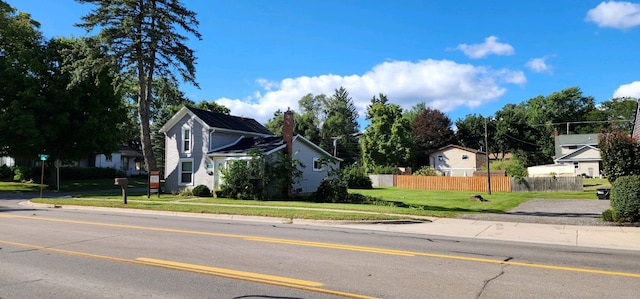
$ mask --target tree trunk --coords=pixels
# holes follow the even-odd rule
[[[138,115],[140,120],[141,138],[141,145],[145,163],[147,167],[147,171],[153,171],[157,170],[156,160],[152,148],[152,144],[150,135],[149,112],[150,107],[149,95],[147,87],[148,84],[144,80],[140,80],[140,92],[138,100]]]

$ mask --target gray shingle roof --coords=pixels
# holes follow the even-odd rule
[[[264,153],[266,153],[277,148],[285,145],[285,143],[282,136],[275,136],[273,137],[245,137],[236,143],[228,146],[210,151],[206,154],[246,154],[252,150],[258,150]]]
[[[210,127],[246,132],[258,133],[268,135],[273,135],[273,133],[254,119],[235,116],[198,109],[190,107],[187,108]]]

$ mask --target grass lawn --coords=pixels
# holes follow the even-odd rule
[[[391,187],[366,190],[348,190],[351,192],[383,199],[375,204],[318,203],[286,200],[260,201],[217,198],[186,197],[164,194],[160,197],[154,196],[147,198],[146,194],[130,192],[127,205],[123,204],[119,189],[113,185],[113,180],[92,182],[69,182],[64,185],[67,190],[113,190],[99,195],[76,194],[74,198],[56,199],[33,199],[34,202],[62,205],[81,205],[128,208],[203,213],[210,213],[304,219],[351,220],[369,220],[396,219],[415,216],[454,217],[461,214],[484,213],[503,213],[530,199],[596,199],[595,189],[609,186],[607,180],[585,179],[585,192],[494,192],[490,194],[474,192],[438,191],[402,189]],[[129,188],[146,186],[146,178],[140,180],[130,180]],[[474,195],[481,195],[488,202],[481,202],[471,198]]]
[[[88,180],[64,180],[63,178],[60,182],[60,191],[67,192],[87,191],[106,190],[110,190],[112,189],[118,191],[119,187],[114,185],[114,179]],[[0,192],[35,192],[40,190],[40,184],[27,182],[0,182]],[[128,188],[138,188],[147,186],[147,177],[130,177],[128,180]],[[47,186],[44,187],[46,191]]]

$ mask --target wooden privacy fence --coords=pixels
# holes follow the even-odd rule
[[[488,183],[486,176],[480,177],[463,177],[441,176],[424,176],[402,175],[394,175],[394,185],[399,188],[412,189],[435,190],[458,191],[469,191],[480,192],[487,191]],[[511,177],[500,176],[494,177],[492,176],[490,180],[491,182],[491,190],[498,192],[511,192]]]

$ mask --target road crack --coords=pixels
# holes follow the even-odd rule
[[[509,266],[506,264],[502,264],[500,273],[499,273],[493,277],[484,281],[483,285],[477,295],[476,298],[481,298],[488,285],[492,282],[500,277],[505,274],[505,267]]]

